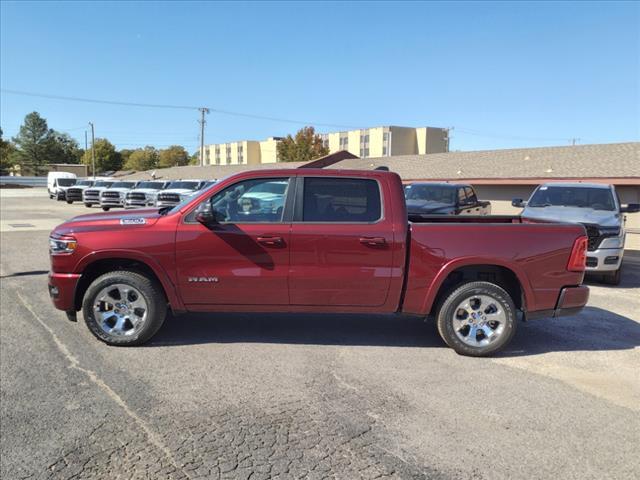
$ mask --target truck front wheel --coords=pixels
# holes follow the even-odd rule
[[[509,294],[501,287],[489,282],[470,282],[462,285],[446,296],[437,313],[437,324],[439,333],[447,345],[454,349],[458,354],[478,357],[492,354],[500,350],[509,343],[516,331],[516,322],[517,318],[515,305]]]
[[[100,340],[110,345],[123,346],[140,345],[152,338],[162,325],[165,319],[167,311],[167,304],[160,285],[155,281],[140,273],[126,270],[107,273],[94,280],[86,291],[83,302],[83,316],[90,331]]]
[[[613,272],[609,273],[603,275],[603,282],[606,284],[610,285],[614,285],[616,286],[620,284],[621,280],[621,276],[622,264],[619,269]]]

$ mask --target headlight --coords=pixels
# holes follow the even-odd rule
[[[70,254],[74,252],[77,247],[77,242],[75,238],[71,237],[65,237],[57,238],[49,237],[49,250],[51,255]]]

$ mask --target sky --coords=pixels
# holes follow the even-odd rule
[[[191,152],[197,150],[199,130],[197,106],[208,107],[205,144],[287,135],[308,124],[323,132],[388,125],[451,127],[451,150],[472,150],[563,145],[619,142],[640,140],[640,2],[445,3],[393,2],[256,2],[0,2],[0,122],[5,138],[15,135],[26,114],[35,110],[46,118],[51,128],[69,133],[83,145],[89,121],[94,123],[96,138],[106,137],[120,148],[181,144]],[[8,91],[123,102],[189,106],[197,108],[156,108],[80,102],[20,95]]]

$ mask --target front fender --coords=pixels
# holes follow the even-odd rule
[[[79,260],[74,269],[74,273],[82,273],[92,264],[98,261],[113,259],[125,259],[135,261],[143,264],[150,268],[159,280],[164,290],[173,310],[181,311],[184,310],[184,306],[178,294],[174,284],[166,271],[159,262],[151,256],[139,251],[114,249],[110,250],[101,250],[89,253]]]

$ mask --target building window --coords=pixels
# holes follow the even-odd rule
[[[363,158],[367,158],[369,155],[369,130],[361,130],[360,133],[360,157]]]
[[[339,149],[342,150],[348,150],[348,136],[345,132],[345,134],[340,134],[339,143]]]
[[[238,145],[237,148],[238,163],[243,163],[243,145]]]

